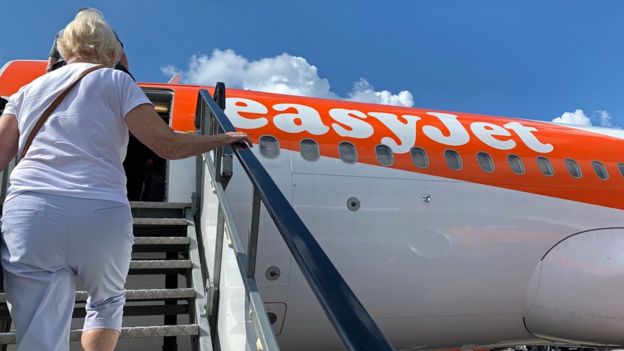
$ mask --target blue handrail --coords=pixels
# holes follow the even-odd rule
[[[344,344],[348,350],[366,350],[377,351],[394,350],[392,346],[328,257],[269,175],[250,149],[243,147],[234,147],[234,152],[258,192],[267,211],[273,220],[311,288]],[[219,126],[221,131],[227,132],[236,130],[221,108],[217,104],[206,89],[200,89],[198,98],[209,107]]]

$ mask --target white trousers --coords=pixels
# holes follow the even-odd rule
[[[17,351],[48,350],[69,350],[69,333],[75,297],[74,275],[78,275],[89,295],[87,302],[84,329],[109,329],[120,330],[125,296],[124,286],[128,273],[132,246],[134,242],[131,211],[127,204],[109,201],[86,199],[30,192],[18,195],[4,204],[2,223],[3,239],[1,257],[4,274],[4,284],[7,301],[17,334]]]

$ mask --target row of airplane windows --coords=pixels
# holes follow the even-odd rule
[[[303,139],[300,143],[300,153],[303,159],[314,162],[320,158],[320,153],[318,143],[311,139]],[[267,158],[276,158],[279,154],[279,143],[277,139],[271,136],[261,136],[260,141],[260,153]],[[341,161],[351,164],[357,162],[357,152],[355,146],[348,142],[340,142],[339,147],[339,153]],[[426,150],[414,146],[410,151],[413,163],[416,167],[424,169],[429,167],[429,160]],[[376,147],[376,156],[379,163],[385,166],[391,166],[394,162],[394,157],[391,148],[382,144]],[[456,151],[450,149],[443,152],[448,167],[453,170],[459,170],[463,168],[462,158]],[[495,169],[494,161],[487,152],[477,152],[477,161],[481,170],[487,173],[493,173]],[[525,171],[524,162],[519,156],[511,154],[506,157],[511,170],[518,175],[523,175]],[[554,171],[553,165],[547,157],[539,156],[536,160],[540,172],[546,176],[554,176]],[[574,178],[582,178],[581,168],[575,160],[567,158],[563,161],[569,175]],[[592,167],[595,175],[602,180],[607,180],[609,176],[607,169],[601,161],[591,161]],[[624,176],[624,163],[618,163],[618,168],[622,176]]]

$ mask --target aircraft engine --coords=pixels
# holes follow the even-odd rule
[[[572,235],[561,241],[545,254],[532,275],[526,297],[524,320],[527,330],[536,336],[551,340],[585,344],[624,345],[624,228],[606,228],[582,232]]]

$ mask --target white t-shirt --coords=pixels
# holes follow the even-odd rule
[[[128,130],[124,120],[128,112],[142,104],[152,104],[145,94],[127,74],[121,71],[108,68],[101,68],[85,76],[72,90],[37,133],[25,158],[21,160],[11,174],[7,201],[18,194],[29,191],[83,198],[89,198],[127,203],[126,190],[126,179],[122,164],[125,158],[128,141]],[[79,74],[93,65],[88,63],[73,63],[37,78],[10,97],[4,111],[17,117],[20,135],[18,156],[20,155],[30,132],[43,112],[62,91],[71,84]]]

